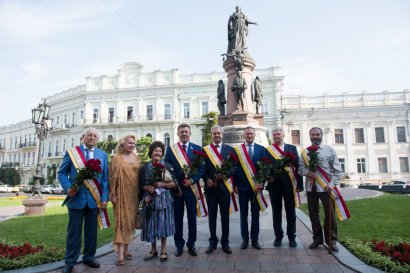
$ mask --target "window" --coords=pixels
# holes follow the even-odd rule
[[[29,165],[30,163],[30,158],[31,154],[29,151],[27,154],[27,163],[24,164]]]
[[[58,156],[59,154],[58,149],[59,151],[58,146],[58,140],[56,140],[55,149],[55,156]]]
[[[345,159],[343,158],[339,158],[339,163],[340,161],[342,171],[345,173],[346,172],[345,169]]]
[[[406,142],[406,140],[405,127],[403,126],[399,126],[401,127],[396,127],[397,133],[397,141],[400,142]]]
[[[71,148],[75,147],[74,146],[74,138],[71,138]]]
[[[355,128],[355,143],[364,143],[364,132],[363,128]]]
[[[59,116],[57,116],[56,119],[56,125],[59,125]]]
[[[153,106],[151,105],[147,105],[147,120],[153,120]]]
[[[360,173],[365,173],[366,171],[366,159],[364,158],[358,158],[357,161],[357,172]]]
[[[262,101],[262,113],[266,115],[270,114],[268,112],[268,100],[267,98],[263,98]]]
[[[62,151],[63,153],[66,149],[66,141],[64,138],[62,147]]]
[[[164,104],[164,119],[171,119],[171,111],[170,104]]]
[[[65,113],[64,118],[64,125],[68,126],[66,125],[68,125],[67,119],[67,115]]]
[[[382,127],[376,127],[375,129],[376,143],[385,143],[384,128]]]
[[[80,118],[83,119],[84,117],[84,112],[82,109],[80,112]]]
[[[127,121],[133,121],[133,106],[129,106],[128,108],[127,106]]]
[[[114,120],[114,108],[109,108],[109,113],[108,122],[112,123]]]
[[[202,113],[200,114],[204,115],[208,113],[208,102],[203,102],[201,103],[202,107]]]
[[[344,144],[344,140],[343,129],[335,129],[335,143],[338,144]]]
[[[296,145],[300,145],[300,130],[291,130],[291,132],[292,144]]]
[[[164,141],[165,147],[169,147],[170,143],[170,137],[169,133],[165,133],[164,136]]]
[[[387,170],[387,158],[378,158],[378,162],[379,172],[381,173],[385,173],[389,172]]]
[[[186,118],[190,118],[190,104],[188,103],[183,103],[183,108],[184,112],[183,117]]]
[[[98,109],[93,109],[93,123],[97,123],[98,117]]]
[[[35,152],[32,152],[32,163],[30,164],[34,165],[35,163]],[[44,149],[44,144],[43,147]]]
[[[72,127],[75,123],[75,113],[72,113],[72,123],[71,121]]]
[[[404,173],[405,172],[409,173],[409,166],[408,157],[401,157],[399,158],[400,164],[400,172]]]

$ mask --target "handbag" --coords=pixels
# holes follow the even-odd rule
[[[142,229],[144,217],[142,210],[142,207],[139,207],[137,211],[136,219],[136,223],[134,224],[136,224],[135,228],[138,229]]]

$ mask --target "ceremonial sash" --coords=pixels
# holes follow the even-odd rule
[[[108,216],[107,210],[101,208],[100,198],[102,191],[100,185],[98,181],[94,179],[87,180],[83,180],[85,185],[90,192],[96,203],[99,209],[98,220],[99,228],[102,229],[110,227],[110,222]],[[78,173],[78,169],[85,168],[86,160],[79,146],[75,146],[74,148],[69,148],[67,151],[72,161],[74,166]]]
[[[241,144],[241,145],[235,147],[240,163],[243,169],[246,176],[248,182],[252,188],[255,193],[255,183],[253,179],[253,178],[256,174],[256,169],[252,162],[246,149],[245,144]],[[257,193],[256,191],[256,198],[259,205],[261,211],[264,212],[264,211],[268,206],[268,205],[262,193],[262,191],[258,191]]]
[[[337,214],[340,221],[346,220],[346,219],[350,218],[350,213],[341,194],[336,186],[332,189],[331,194],[331,196],[335,203],[335,208],[336,214]],[[314,173],[318,176],[315,180],[315,185],[323,189],[325,189],[328,183],[332,182],[331,181],[326,172],[319,166],[317,166],[317,171]],[[303,158],[306,166],[309,166],[309,162],[308,157],[306,150],[303,150],[302,153]]]
[[[297,188],[297,174],[296,170],[294,166],[290,167],[285,167],[285,171],[286,170],[292,184],[292,186],[294,197],[295,207],[298,208],[300,204],[300,201],[299,196],[296,190]],[[267,149],[270,154],[277,160],[282,159],[280,158],[285,157],[285,154],[278,145],[274,144],[271,145],[267,147]]]
[[[204,217],[208,215],[208,214],[205,201],[203,196],[202,189],[199,183],[196,183],[190,186],[190,187],[193,193],[196,198],[197,202],[196,208],[197,212],[197,217]],[[190,161],[180,143],[179,142],[174,144],[170,145],[170,148],[175,157],[180,165],[181,169],[185,167],[189,167],[190,165]]]
[[[213,144],[209,145],[208,145],[203,148],[208,157],[215,168],[217,166],[221,167],[222,165],[222,160],[223,160],[221,155]],[[236,199],[233,190],[233,177],[229,177],[229,178],[223,180],[225,185],[228,190],[230,194],[230,203],[229,212],[231,213],[238,210]]]

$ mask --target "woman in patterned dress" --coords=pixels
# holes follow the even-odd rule
[[[112,158],[109,167],[109,178],[110,190],[109,197],[114,209],[115,229],[113,244],[113,248],[117,253],[117,265],[124,265],[124,258],[128,260],[132,259],[132,254],[128,251],[128,246],[135,236],[135,224],[137,208],[134,204],[138,204],[139,188],[137,183],[140,164],[140,161],[135,151],[135,145],[136,137],[132,135],[128,135],[120,139],[116,148],[116,153]]]
[[[161,141],[154,141],[149,147],[148,155],[152,159],[144,165],[140,170],[139,177],[140,197],[143,202],[143,210],[144,220],[141,232],[141,241],[151,242],[151,251],[145,256],[144,260],[148,261],[158,256],[156,241],[161,239],[161,246],[160,261],[163,262],[167,260],[168,256],[166,248],[167,237],[173,236],[175,231],[174,220],[174,214],[172,189],[178,188],[176,180],[174,177],[172,166],[162,160],[166,146]]]

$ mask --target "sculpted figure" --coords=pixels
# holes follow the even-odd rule
[[[225,106],[226,102],[225,93],[225,88],[224,84],[222,80],[219,80],[218,85],[217,92],[217,96],[218,100],[217,104],[220,114],[221,115],[225,115]]]
[[[248,21],[247,17],[241,11],[240,7],[236,5],[236,11],[229,17],[228,24],[228,53],[233,52],[236,50],[239,50],[239,52],[243,52],[245,48],[245,40],[248,33],[248,25],[253,24],[257,25],[257,23],[255,22]]]
[[[256,76],[256,77],[253,84],[253,101],[255,102],[256,110],[256,114],[258,114],[261,112],[262,98],[263,97],[262,90],[262,86],[260,80],[258,76]]]
[[[239,71],[232,85],[231,90],[233,93],[234,91],[235,100],[237,105],[237,109],[244,111],[244,107],[243,102],[244,93],[247,88],[246,80],[242,77],[242,73]]]

